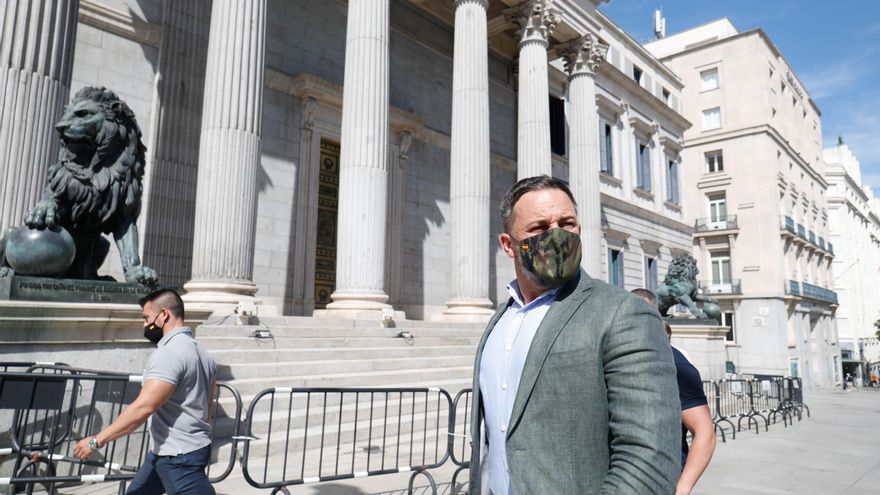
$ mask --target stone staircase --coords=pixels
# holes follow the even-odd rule
[[[244,418],[249,404],[260,391],[273,387],[346,387],[373,388],[434,387],[446,390],[453,399],[460,390],[471,387],[474,354],[485,324],[401,321],[391,328],[382,327],[378,321],[325,320],[302,317],[264,317],[256,324],[212,324],[198,326],[195,336],[213,357],[218,369],[218,380],[230,384],[241,394]],[[312,395],[307,413],[299,395],[291,408],[289,402],[290,394],[278,393],[274,402],[263,400],[253,414],[253,455],[247,469],[255,476],[267,473],[269,479],[281,479],[280,467],[286,458],[289,467],[287,477],[300,472],[328,475],[336,464],[353,466],[354,471],[375,470],[382,455],[388,464],[406,466],[411,458],[414,466],[424,457],[428,462],[445,448],[448,411],[444,398],[434,392],[415,396],[373,395],[377,418],[380,407],[391,418],[382,425],[387,434],[383,444],[378,420],[373,418],[374,429],[370,432],[369,394],[362,394],[357,405],[348,395],[341,405],[339,395]],[[233,423],[228,417],[234,410],[234,398],[222,394],[219,403],[222,410],[215,424],[215,437],[220,450],[217,462],[228,460]],[[245,483],[238,460],[230,478],[215,486],[217,493],[254,493],[259,491]],[[58,492],[68,494],[116,494],[116,484],[101,483],[64,487]],[[326,426],[325,432],[318,427],[323,422]],[[214,463],[211,471],[222,467]]]

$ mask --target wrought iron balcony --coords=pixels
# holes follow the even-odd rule
[[[706,294],[728,294],[732,295],[737,294],[742,294],[740,279],[732,279],[724,282],[708,281],[699,281],[698,284],[699,288]]]
[[[695,227],[696,232],[705,232],[717,230],[722,230],[737,229],[738,227],[736,215],[728,215],[728,216],[709,218],[701,218],[696,220]]]
[[[828,245],[828,249],[827,249],[829,253],[833,255],[834,253],[833,245],[829,240]]]
[[[808,238],[809,242],[815,245],[816,243],[816,237],[814,232],[810,230],[808,233]]]
[[[806,239],[805,229],[803,225],[798,223],[797,228],[797,232],[798,236],[804,239]]]
[[[788,295],[801,296],[800,282],[793,280],[789,280],[785,287],[785,293]]]
[[[783,225],[785,229],[793,234],[795,234],[795,223],[792,217],[786,215],[785,217],[784,215],[784,221]]]
[[[802,283],[803,291],[803,296],[809,298],[826,302],[837,304],[839,300],[835,291],[804,282]]]
[[[818,239],[819,242],[818,243],[819,247],[824,250],[826,249],[825,242],[824,238],[820,236]]]

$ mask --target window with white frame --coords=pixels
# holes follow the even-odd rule
[[[710,254],[711,279],[710,288],[710,292],[721,293],[729,293],[731,289],[730,251],[712,251]]]
[[[679,163],[675,160],[667,158],[667,201],[674,204],[680,204],[679,191]]]
[[[636,160],[637,182],[637,187],[645,191],[649,192],[652,190],[651,185],[651,169],[650,148],[648,144],[640,139],[637,139],[635,144]]]
[[[645,256],[644,261],[644,272],[645,283],[644,287],[653,291],[658,287],[658,279],[657,260],[653,257]]]
[[[720,107],[710,109],[702,111],[703,121],[703,131],[718,129],[721,127],[721,116]]]
[[[723,154],[721,150],[706,152],[705,156],[707,168],[707,173],[712,173],[721,172],[724,170],[723,161]]]
[[[600,160],[600,170],[609,176],[613,176],[614,172],[613,167],[613,142],[612,133],[613,131],[612,124],[604,118],[600,116],[599,121],[599,130]]]
[[[624,286],[624,259],[622,250],[614,249],[608,249],[608,282],[612,285],[623,288]]]
[[[726,225],[727,214],[726,203],[726,192],[721,192],[719,193],[714,193],[707,196],[708,201],[709,219],[710,227],[717,228],[724,228]]]
[[[720,87],[719,80],[718,68],[714,68],[703,71],[700,73],[701,79],[701,91],[708,91],[716,89]]]
[[[735,334],[734,321],[734,312],[721,312],[721,325],[729,328],[726,335],[726,342],[736,342]]]

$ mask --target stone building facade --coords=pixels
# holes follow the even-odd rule
[[[63,65],[52,70],[9,56],[5,76],[53,81],[51,97],[23,91],[0,108],[4,122],[15,108],[37,98],[50,104],[27,107],[39,115],[20,136],[2,134],[3,141],[36,148],[51,140],[51,126],[71,91],[88,84],[113,88],[137,113],[149,151],[140,236],[144,263],[157,269],[163,283],[185,287],[189,302],[229,309],[258,302],[283,314],[341,317],[405,316],[411,319],[481,320],[506,296],[505,286],[513,277],[512,265],[496,244],[501,225],[497,207],[505,190],[519,178],[546,172],[569,181],[578,200],[585,248],[584,265],[590,274],[629,289],[661,282],[672,254],[690,251],[692,228],[686,221],[682,138],[690,123],[680,114],[682,81],[597,9],[602,0],[412,0],[324,2],[301,0],[193,0],[14,0],[6,4],[7,25],[44,32],[32,21],[42,8],[50,12],[58,35],[49,46],[18,46],[35,37],[3,38],[0,53],[34,50]],[[3,227],[13,225],[38,194],[48,157],[33,154],[20,157],[21,171],[3,184]],[[119,261],[110,257],[102,272],[120,277]]]
[[[695,125],[685,132],[685,144],[681,153],[685,163],[683,181],[688,184],[685,202],[689,219],[695,227],[693,251],[700,265],[703,290],[720,300],[725,323],[732,325],[727,347],[729,364],[740,374],[802,376],[806,385],[829,386],[840,381],[840,362],[835,315],[838,300],[833,288],[834,243],[830,239],[825,199],[827,186],[821,140],[820,111],[782,54],[761,29],[739,32],[728,19],[722,19],[646,44],[646,48],[674,71],[683,80],[683,115]]]
[[[839,298],[839,307],[836,312],[843,373],[850,373],[864,384],[873,372],[880,375],[880,342],[876,337],[877,328],[873,325],[880,317],[876,295],[877,280],[880,273],[880,201],[874,195],[872,190],[862,182],[860,162],[847,145],[841,142],[836,146],[824,149],[825,178],[828,183],[826,199],[829,221],[829,237],[835,248],[835,256],[832,266],[834,277],[833,287]]]

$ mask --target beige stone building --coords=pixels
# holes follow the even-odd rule
[[[840,381],[840,362],[835,315],[837,303],[831,267],[835,250],[829,237],[821,138],[820,112],[785,57],[761,29],[740,32],[725,18],[649,43],[645,47],[682,78],[682,114],[695,125],[685,132],[683,180],[688,185],[684,198],[685,211],[695,227],[693,251],[699,263],[702,290],[720,299],[725,322],[733,327],[727,338],[728,366],[744,374],[802,376],[806,385],[829,386]]]
[[[163,283],[185,287],[189,301],[230,309],[259,302],[283,315],[424,319],[486,319],[496,304],[507,299],[505,286],[513,277],[512,265],[496,244],[501,222],[496,209],[505,190],[518,178],[547,172],[569,181],[579,201],[587,272],[628,289],[661,282],[673,253],[689,251],[692,231],[683,208],[681,141],[689,122],[679,112],[682,82],[596,8],[602,1],[445,0],[325,3],[280,0],[175,2],[160,0],[15,0],[9,6],[7,23],[39,33],[46,27],[27,21],[43,14],[59,30],[48,45],[27,45],[38,36],[3,40],[2,53],[10,53],[7,97],[0,109],[2,119],[27,121],[28,128],[0,132],[9,159],[21,165],[0,189],[3,208],[0,227],[14,225],[39,194],[43,173],[55,150],[34,154],[43,142],[54,143],[51,125],[68,95],[83,85],[104,85],[117,91],[136,111],[148,149],[141,231],[142,259],[158,270]],[[102,272],[120,277],[119,259],[109,258]],[[43,94],[51,96],[47,105],[27,106]],[[18,80],[45,85],[30,90]]]
[[[835,247],[835,255],[832,265],[834,277],[833,287],[839,298],[839,307],[836,314],[843,373],[850,373],[863,383],[870,378],[871,373],[880,374],[880,343],[875,335],[877,330],[874,324],[880,317],[880,308],[876,295],[878,277],[880,273],[880,201],[874,195],[870,187],[863,184],[859,162],[847,145],[841,142],[836,146],[824,149],[825,178],[828,183],[826,202],[829,219],[829,237]]]

